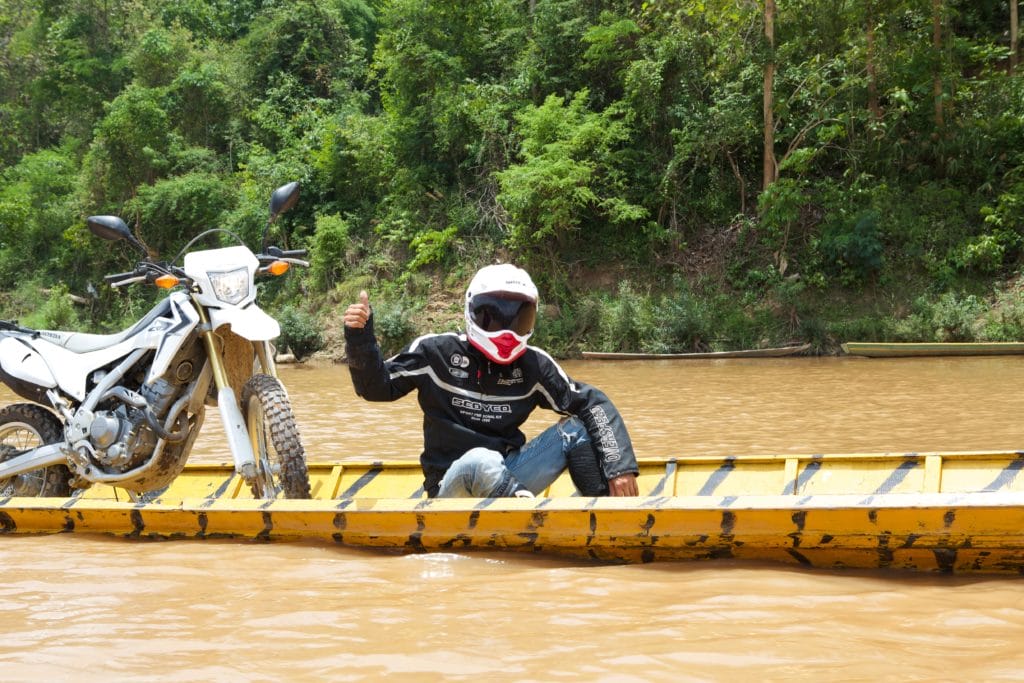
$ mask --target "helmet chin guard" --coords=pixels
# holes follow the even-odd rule
[[[490,360],[499,364],[508,364],[513,362],[525,352],[529,335],[521,337],[513,332],[506,330],[495,333],[488,333],[481,330],[471,328],[467,334],[468,341]]]
[[[466,292],[465,315],[467,337],[470,343],[493,362],[500,364],[510,364],[525,353],[528,341],[534,329],[538,298],[537,290],[527,272],[510,264],[486,266],[474,276]]]

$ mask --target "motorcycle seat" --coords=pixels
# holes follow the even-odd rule
[[[98,334],[79,332],[40,330],[39,333],[44,339],[75,353],[85,353],[111,347],[137,334],[150,325],[153,321],[166,313],[170,308],[168,299],[164,299],[161,303],[151,309],[147,315],[130,327],[119,332],[108,334]]]

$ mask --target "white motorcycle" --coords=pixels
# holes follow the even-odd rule
[[[144,254],[131,272],[107,275],[104,280],[115,288],[142,282],[172,291],[131,328],[109,335],[31,329],[0,320],[0,381],[31,403],[19,403],[0,408],[0,496],[67,496],[97,483],[119,486],[137,500],[148,500],[180,475],[202,426],[206,405],[217,405],[236,470],[258,498],[309,498],[310,490],[304,451],[285,388],[277,378],[271,341],[280,334],[279,324],[256,305],[255,275],[283,275],[291,264],[307,266],[305,250],[285,251],[266,244],[271,223],[298,200],[299,183],[290,183],[273,192],[261,253],[255,255],[232,231],[209,229],[190,241],[172,262],[155,261],[120,217],[90,216],[88,226],[95,235],[108,240],[125,240]],[[198,240],[217,234],[228,234],[239,245],[205,250],[188,251]]]

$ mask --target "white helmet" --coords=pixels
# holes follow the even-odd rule
[[[510,264],[489,265],[478,271],[472,279],[466,292],[465,313],[467,337],[470,343],[492,361],[501,364],[510,364],[524,353],[535,324],[538,299],[537,289],[526,271]]]

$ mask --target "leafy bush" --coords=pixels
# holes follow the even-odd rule
[[[331,289],[339,281],[344,278],[346,254],[350,246],[350,234],[349,223],[337,214],[316,216],[316,229],[310,250],[311,272],[314,283],[322,289]]]
[[[822,236],[820,246],[823,253],[838,272],[842,281],[847,285],[862,281],[879,272],[883,265],[883,246],[880,240],[878,224],[880,215],[874,211],[864,211],[852,220],[833,224],[827,227]]]
[[[421,233],[411,240],[410,248],[416,253],[407,267],[410,271],[429,264],[440,264],[450,252],[458,231],[456,226],[449,226],[442,231],[432,230]]]
[[[985,309],[984,303],[974,295],[961,296],[951,292],[945,292],[934,303],[923,297],[919,297],[914,303],[914,309],[911,314],[897,324],[896,332],[900,339],[911,341],[962,342],[975,340],[978,336],[975,330]]]
[[[235,193],[230,184],[211,174],[199,172],[187,174],[157,181],[153,184],[140,186],[135,197],[126,203],[125,211],[140,217],[142,236],[149,245],[167,258],[172,258],[187,241],[204,230],[220,226],[222,216],[233,207]],[[200,243],[199,248],[213,248],[217,244],[213,242]]]
[[[41,307],[22,321],[26,326],[38,329],[65,330],[78,330],[81,326],[79,317],[68,295],[69,291],[65,284],[61,283],[51,289],[48,297]]]
[[[301,360],[321,349],[324,344],[320,329],[313,316],[292,306],[285,306],[278,316],[281,329],[279,340],[280,345],[287,347],[297,359]]]
[[[374,305],[374,330],[383,353],[385,357],[393,355],[399,351],[416,336],[416,328],[411,319],[410,312],[400,304],[383,303]]]
[[[599,330],[599,346],[602,351],[631,351],[641,348],[644,339],[643,328],[645,320],[643,310],[649,303],[648,297],[638,294],[631,282],[623,280],[620,284],[617,297],[607,300],[604,305]]]
[[[700,350],[709,344],[715,335],[715,327],[710,308],[707,300],[694,295],[686,283],[680,280],[675,283],[674,292],[660,298],[653,308],[651,331],[653,336],[652,343],[649,348],[651,352],[680,352]]]

